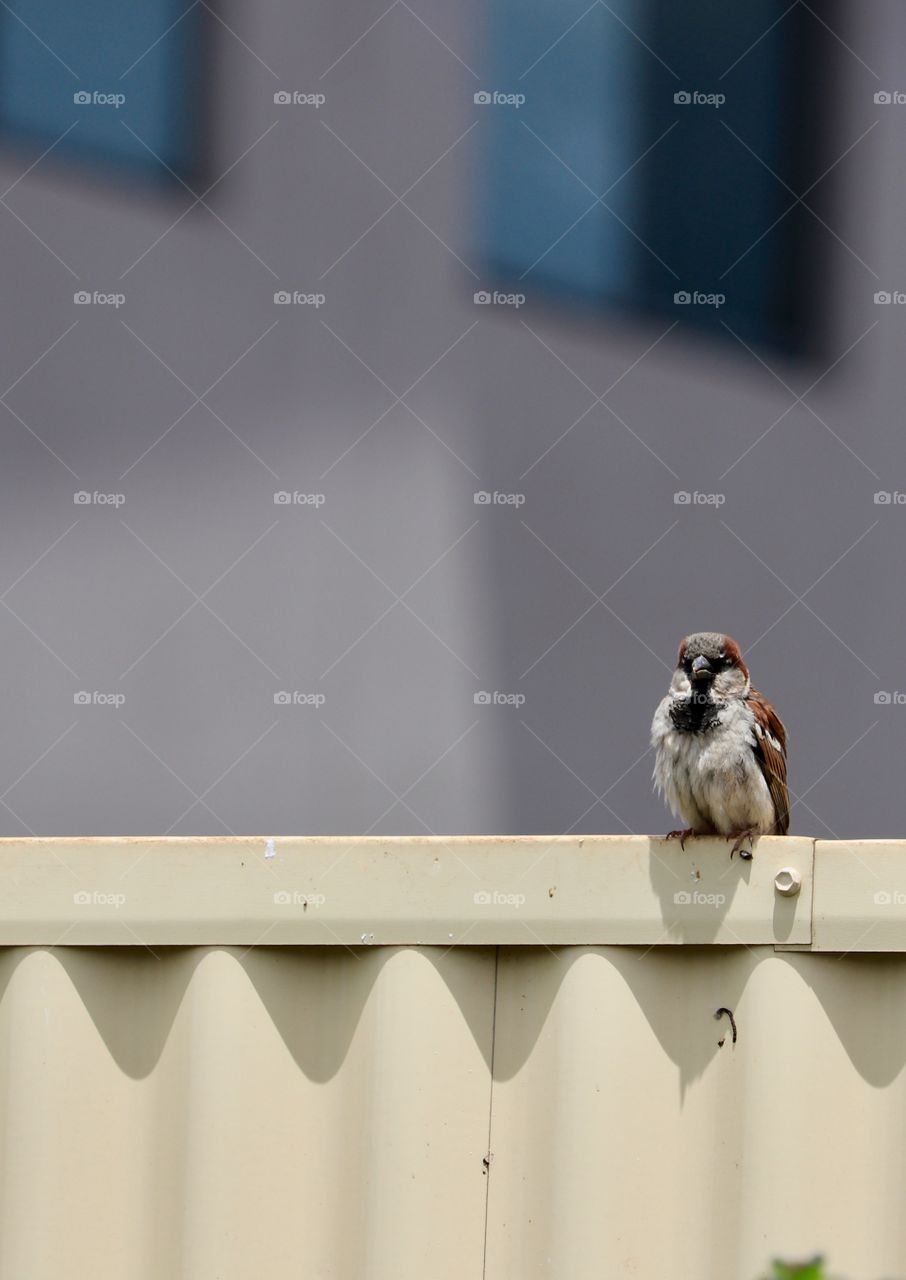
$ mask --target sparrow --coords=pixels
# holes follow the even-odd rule
[[[656,753],[653,779],[657,790],[687,827],[667,834],[682,841],[696,835],[719,835],[734,839],[731,851],[748,860],[757,834],[786,834],[789,827],[785,728],[771,704],[753,688],[738,645],[730,637],[713,631],[688,635],[680,644],[677,665],[667,694],[658,705],[652,722],[651,741]]]

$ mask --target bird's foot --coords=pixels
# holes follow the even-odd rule
[[[730,852],[731,860],[737,852],[742,860],[752,860],[754,849],[754,843],[757,835],[757,831],[751,829],[747,829],[734,835],[727,837],[735,840]],[[747,840],[750,847],[747,849],[743,847]]]
[[[683,851],[685,847],[685,840],[696,836],[698,832],[693,828],[687,828],[669,831],[664,839],[670,840],[675,839],[679,839]]]

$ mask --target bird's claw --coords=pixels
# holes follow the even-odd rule
[[[747,840],[753,846],[757,833],[752,830],[744,830],[736,835],[730,853],[731,860],[737,852],[742,860],[752,860],[753,856],[753,847],[746,849],[743,846]]]
[[[685,839],[694,837],[697,834],[694,828],[687,828],[669,831],[664,839],[670,840],[675,839],[679,839],[683,852],[685,848]]]

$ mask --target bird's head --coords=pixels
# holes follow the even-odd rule
[[[690,634],[681,642],[676,669],[670,691],[679,696],[695,695],[723,700],[746,697],[750,688],[749,674],[737,643],[728,636],[713,631]]]

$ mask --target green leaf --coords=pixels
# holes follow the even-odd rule
[[[823,1261],[822,1257],[817,1257],[811,1261],[797,1264],[786,1264],[776,1260],[773,1265],[774,1270],[772,1280],[825,1280],[824,1274]]]

